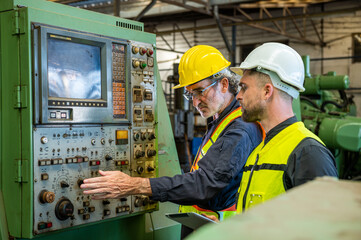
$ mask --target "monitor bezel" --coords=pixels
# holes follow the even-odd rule
[[[93,123],[97,124],[110,123],[125,123],[129,124],[131,120],[129,116],[130,102],[129,87],[130,65],[130,47],[128,42],[123,39],[116,39],[90,33],[82,32],[70,29],[65,29],[57,27],[40,24],[33,24],[33,56],[34,72],[33,76],[34,80],[34,124],[84,124]],[[50,34],[59,36],[72,38],[76,42],[96,46],[100,46],[101,66],[101,99],[97,100],[95,99],[89,100],[96,104],[89,106],[79,105],[83,102],[88,100],[81,99],[49,97],[49,93],[47,75],[48,74],[47,41]],[[126,117],[118,119],[113,118],[112,85],[112,46],[114,43],[124,45],[125,49],[125,62],[126,112]],[[70,109],[71,113],[71,119],[49,119],[49,113],[54,110]],[[58,104],[54,106],[48,104],[50,100],[55,100]],[[69,102],[78,103],[78,105],[66,105],[67,100]]]

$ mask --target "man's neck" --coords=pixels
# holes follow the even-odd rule
[[[279,104],[274,104],[270,105],[267,109],[266,116],[260,121],[266,133],[267,133],[273,128],[276,126],[289,118],[294,116],[293,110],[291,104],[283,103],[277,103]]]

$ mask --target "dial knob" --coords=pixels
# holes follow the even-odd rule
[[[143,205],[143,202],[141,198],[137,197],[136,198],[134,201],[134,205],[135,207],[139,207]]]
[[[135,154],[136,158],[140,158],[145,156],[145,152],[140,150],[137,150]]]
[[[152,133],[154,132],[150,133],[148,139],[151,140],[152,140],[156,138],[154,133]]]
[[[42,144],[46,144],[48,142],[48,138],[44,136],[42,137],[41,138],[41,142]]]
[[[140,166],[137,167],[137,172],[138,174],[142,174],[144,170],[144,168]]]
[[[67,182],[63,181],[61,181],[60,184],[61,188],[65,188],[69,187],[69,184]]]
[[[107,154],[105,157],[106,160],[108,161],[113,159],[112,156],[111,156]]]
[[[105,143],[105,139],[103,137],[100,141],[103,146]]]
[[[55,209],[55,213],[56,217],[60,220],[65,220],[72,216],[74,211],[74,207],[70,200],[66,198],[61,198],[57,203]]]
[[[140,133],[139,132],[135,132],[133,135],[134,140],[137,141],[138,141],[140,137]]]
[[[142,132],[141,135],[141,140],[143,140],[143,141],[147,139],[148,133],[146,132]]]
[[[151,157],[156,155],[156,151],[152,149],[148,149],[147,152],[148,157]]]
[[[42,190],[44,191],[41,191],[39,195],[39,199],[41,203],[52,203],[55,199],[55,194],[52,192],[46,190]]]

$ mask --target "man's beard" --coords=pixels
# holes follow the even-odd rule
[[[242,111],[242,119],[247,122],[254,122],[262,120],[261,119],[262,114],[263,116],[264,108],[262,106],[258,105],[254,106],[256,107],[245,109],[243,106]]]

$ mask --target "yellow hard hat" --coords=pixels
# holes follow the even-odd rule
[[[211,46],[205,45],[198,45],[189,49],[182,57],[180,61],[179,68],[179,84],[172,89],[188,86],[207,78],[215,74],[228,67],[231,63],[224,58],[220,51],[215,48]]]

